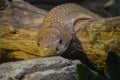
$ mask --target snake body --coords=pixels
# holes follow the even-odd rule
[[[38,41],[40,48],[42,48],[42,52],[40,52],[44,54],[42,55],[40,56],[42,56],[59,55],[63,53],[67,48],[71,40],[73,35],[74,35],[74,26],[78,19],[79,20],[83,20],[99,17],[99,16],[87,10],[76,4],[72,3],[66,3],[68,4],[63,4],[54,8],[50,11],[48,13],[43,22],[42,27],[39,32]]]

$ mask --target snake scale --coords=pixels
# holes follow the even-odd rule
[[[44,52],[41,52],[45,54],[41,55],[42,56],[55,55],[59,55],[63,53],[67,48],[68,47],[73,35],[74,35],[75,31],[74,33],[74,27],[75,23],[79,20],[87,20],[93,18],[98,18],[99,16],[87,10],[76,4],[72,3],[67,3],[69,4],[63,4],[54,8],[50,11],[49,11],[47,15],[44,19],[42,26],[42,27],[39,32],[39,43],[40,47],[42,47]]]

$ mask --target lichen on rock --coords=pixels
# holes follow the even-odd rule
[[[107,55],[108,51],[113,50],[117,52],[119,55],[120,53],[120,46],[119,48],[120,42],[120,17],[114,17],[112,18],[105,18],[97,20],[92,19],[94,20],[87,21],[89,22],[82,25],[82,27],[79,23],[77,26],[79,29],[76,30],[76,34],[78,38],[81,43],[85,53],[86,53],[87,56],[95,66],[99,69],[103,70],[106,58],[107,58]]]
[[[4,10],[0,10],[0,61],[2,60],[3,62],[8,61],[15,60],[19,60],[35,58],[41,55],[39,53],[40,51],[37,42],[38,31],[41,27],[42,22],[45,15],[46,15],[47,11],[45,11],[41,9],[39,9],[31,5],[26,2],[22,1],[14,1],[8,6],[10,7]]]

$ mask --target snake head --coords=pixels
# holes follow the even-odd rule
[[[65,45],[61,43],[62,39],[61,38],[61,33],[59,32],[60,31],[55,28],[44,28],[42,29],[41,29],[39,34],[38,39],[39,48],[41,56],[45,57],[46,56],[60,55],[62,53],[66,50]]]

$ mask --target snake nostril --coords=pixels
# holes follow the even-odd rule
[[[60,51],[59,50],[56,46],[56,51]]]
[[[62,39],[60,39],[59,44],[62,44]]]

